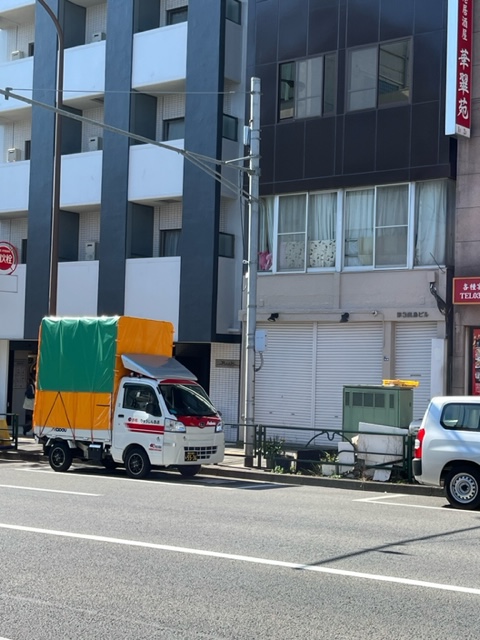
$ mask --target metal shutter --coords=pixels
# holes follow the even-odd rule
[[[346,323],[331,325],[318,324],[317,333],[317,349],[315,411],[315,427],[321,429],[342,429],[343,396],[343,386],[353,384],[382,384],[383,348],[383,328],[381,323]],[[328,443],[327,436],[319,436],[315,441],[316,445]]]
[[[255,378],[255,422],[260,424],[295,427],[305,426],[309,428],[313,426],[312,409],[313,323],[293,323],[289,324],[259,323],[256,327],[267,331],[267,345],[263,357],[263,363]],[[312,434],[304,431],[297,432],[268,429],[268,437],[280,436],[288,442],[302,443],[307,441]],[[260,357],[257,353],[256,362],[258,368],[261,364]]]
[[[396,323],[395,332],[395,378],[419,380],[420,386],[414,390],[413,419],[421,418],[424,414],[431,396],[431,373],[432,339],[437,337],[437,326],[435,322],[421,323],[405,323]]]

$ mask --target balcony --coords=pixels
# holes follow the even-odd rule
[[[0,163],[0,214],[5,213],[9,213],[28,212],[30,168],[30,161],[20,161],[11,163]]]
[[[133,49],[132,88],[147,92],[155,90],[178,90],[184,86],[186,74],[187,28],[187,22],[159,28],[135,34]]]
[[[137,145],[130,148],[128,197],[130,201],[147,204],[160,199],[173,198],[181,198],[183,191],[183,157],[176,152],[149,144]],[[176,140],[165,144],[182,149],[184,140]]]
[[[61,209],[72,211],[79,211],[83,208],[88,208],[99,204],[101,200],[102,170],[102,151],[95,151],[62,156],[60,202]]]
[[[14,90],[17,88],[26,89],[33,86],[33,56],[0,64],[0,86],[3,90],[6,87],[12,87],[15,93],[31,99],[31,90]],[[31,106],[20,101],[10,98],[6,101],[2,95],[0,102],[0,122],[4,121],[13,122],[25,119],[26,115],[31,108]]]
[[[0,29],[12,27],[12,23],[16,25],[33,24],[34,20],[35,6],[35,0],[1,0],[0,9]]]
[[[64,88],[64,103],[79,109],[87,109],[98,105],[98,97],[103,96],[105,88],[105,67],[106,41],[102,41],[65,49]]]

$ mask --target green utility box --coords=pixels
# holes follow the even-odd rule
[[[358,431],[359,421],[408,429],[413,417],[413,388],[402,386],[368,385],[352,385],[343,387],[343,419],[342,424],[343,430],[347,432]]]

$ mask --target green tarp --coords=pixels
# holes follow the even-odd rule
[[[117,334],[119,317],[99,318],[46,318],[42,320],[37,386],[40,391],[63,391],[113,393]]]

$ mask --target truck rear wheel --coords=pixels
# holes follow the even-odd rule
[[[141,479],[146,477],[150,473],[151,467],[150,461],[144,449],[140,447],[134,447],[128,451],[125,460],[125,467],[128,476],[135,479]]]
[[[199,473],[201,469],[201,465],[181,465],[177,467],[179,471],[183,477],[192,477]]]
[[[473,467],[456,467],[449,472],[445,479],[445,485],[446,495],[449,502],[454,508],[476,510],[480,505],[480,471]]]
[[[49,446],[49,462],[52,469],[57,472],[63,472],[68,470],[72,463],[73,458],[72,453],[67,443],[63,441],[57,441]]]

